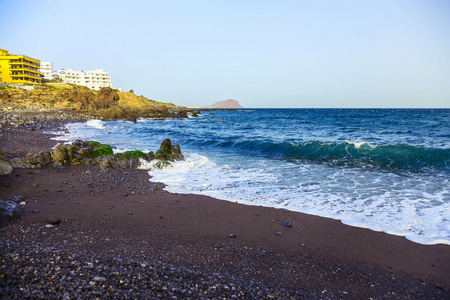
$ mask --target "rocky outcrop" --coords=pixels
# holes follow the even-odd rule
[[[10,160],[9,162],[13,168],[40,168],[45,166],[51,162],[52,158],[50,152],[43,151],[45,152],[35,153],[31,153],[27,154],[24,158],[15,158]]]
[[[178,145],[172,145],[172,144],[170,139],[165,139],[161,144],[160,149],[156,152],[155,157],[155,159],[167,161],[172,161],[181,160],[185,159],[181,152],[180,146]]]
[[[103,144],[97,142],[77,140],[71,144],[58,144],[51,152],[29,153],[23,158],[14,158],[10,160],[5,160],[3,156],[0,156],[0,175],[7,175],[15,168],[41,168],[53,162],[55,166],[86,165],[97,166],[101,169],[107,171],[111,169],[117,169],[136,168],[141,165],[141,161],[152,162],[155,168],[162,168],[177,160],[185,160],[179,145],[172,145],[171,140],[167,139],[162,142],[160,149],[155,154],[152,152],[147,153],[137,150],[114,154],[113,147]]]
[[[44,107],[29,107],[12,105],[0,108],[0,132],[1,132],[8,128],[26,128],[30,130],[37,130],[55,126],[55,122],[64,123],[85,121],[91,119],[88,115],[82,114],[60,109]]]
[[[62,90],[44,91],[38,90],[28,91],[17,89],[4,89],[0,90],[0,106],[13,106],[55,109],[63,109],[108,119],[125,119],[142,117],[171,118],[187,117],[187,113],[191,111],[186,108],[177,106],[171,103],[163,103],[148,99],[143,96],[137,96],[131,92],[119,92],[110,88],[102,88],[96,95],[92,90],[84,89]]]

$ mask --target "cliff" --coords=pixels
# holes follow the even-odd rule
[[[134,119],[140,117],[157,117],[161,118],[170,117],[187,117],[188,109],[184,107],[180,107],[170,103],[163,103],[150,100],[142,96],[137,96],[131,92],[119,92],[110,88],[104,88],[96,93],[88,89],[78,90],[79,89],[37,90],[27,91],[19,89],[0,89],[0,106],[9,106],[16,105],[28,107],[41,107],[61,109],[65,109],[79,113],[88,114],[107,119]]]

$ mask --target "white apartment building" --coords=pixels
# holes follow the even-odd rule
[[[75,71],[71,69],[63,70],[54,72],[63,82],[73,84],[85,86],[91,89],[98,90],[104,87],[112,87],[111,80],[109,74],[102,69],[97,69],[93,71]]]
[[[40,71],[42,75],[43,73],[44,78],[47,79],[51,80],[55,78],[55,74],[53,72],[53,63],[51,62],[41,62],[40,65]]]

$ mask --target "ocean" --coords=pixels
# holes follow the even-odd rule
[[[94,140],[115,146],[117,152],[129,150],[156,151],[163,139],[170,138],[174,144],[179,144],[186,159],[161,170],[153,170],[150,164],[144,164],[141,168],[148,169],[153,181],[166,183],[168,192],[201,194],[244,204],[274,207],[336,219],[350,225],[403,236],[412,241],[423,244],[450,244],[450,109],[243,109],[227,111],[205,111],[198,117],[165,120],[139,119],[137,123],[122,121],[105,121],[95,120],[67,125],[68,132],[60,140]]]

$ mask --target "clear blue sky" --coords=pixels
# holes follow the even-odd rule
[[[100,68],[109,72],[114,86],[153,99],[188,106],[201,106],[231,98],[248,107],[450,107],[450,0],[354,0],[307,1],[295,0],[224,0],[96,1],[0,0],[0,47],[16,54],[23,54],[54,63],[55,69],[90,70]]]

